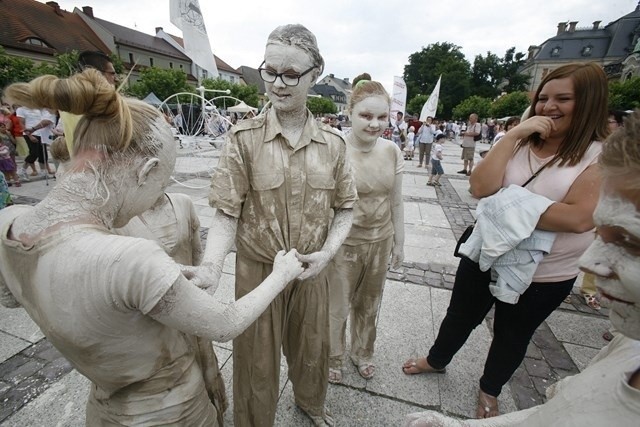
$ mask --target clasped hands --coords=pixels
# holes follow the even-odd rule
[[[273,272],[283,276],[288,283],[294,279],[303,280],[314,277],[322,271],[328,264],[331,258],[329,253],[325,251],[319,251],[306,255],[298,253],[296,249],[293,249],[288,252],[282,250],[277,253],[274,261]],[[217,289],[222,273],[222,266],[206,262],[198,266],[190,266],[182,265],[181,268],[182,273],[191,283],[200,288],[206,289],[208,293],[213,294]]]

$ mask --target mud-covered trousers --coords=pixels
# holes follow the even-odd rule
[[[376,337],[376,322],[385,283],[390,255],[393,244],[393,236],[382,241],[351,246],[342,245],[336,256],[332,260],[328,269],[329,273],[330,299],[330,337],[331,341],[330,356],[330,367],[339,368],[344,364],[346,323],[351,311],[351,359],[356,366],[373,362],[374,345]]]
[[[280,388],[280,364],[281,348],[287,360],[289,379],[292,383],[296,405],[311,415],[322,416],[328,383],[329,330],[328,313],[328,284],[325,270],[313,279],[292,282],[274,300],[261,316],[243,333],[233,341],[233,389],[234,423],[235,427],[254,426],[273,426]],[[236,300],[257,287],[271,272],[274,265],[259,262],[237,253],[236,258]]]

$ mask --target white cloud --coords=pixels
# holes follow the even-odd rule
[[[214,53],[233,67],[244,65],[257,67],[262,60],[267,35],[278,25],[289,23],[301,23],[315,33],[326,64],[325,73],[332,73],[341,78],[352,78],[366,70],[389,89],[392,85],[393,76],[402,74],[409,55],[433,43],[447,41],[460,46],[467,59],[472,63],[475,56],[490,51],[501,57],[508,48],[515,46],[517,51],[526,52],[529,46],[539,44],[556,34],[558,21],[579,21],[578,27],[590,27],[593,21],[600,20],[603,25],[633,11],[637,4],[637,0],[508,0],[395,1],[373,2],[328,0],[313,2],[290,0],[271,0],[217,1],[199,0]],[[169,0],[112,0],[108,1],[84,0],[56,0],[62,8],[71,11],[74,7],[93,6],[94,16],[153,35],[156,27],[163,27],[166,31],[181,34],[169,21]]]

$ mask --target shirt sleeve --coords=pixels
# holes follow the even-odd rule
[[[336,209],[352,209],[358,199],[355,176],[354,172],[347,158],[346,151],[346,145],[342,141],[339,150],[336,175],[336,192],[333,207]]]
[[[246,160],[243,154],[237,134],[232,133],[224,147],[219,163],[213,175],[211,185],[211,190],[209,196],[209,202],[212,207],[222,210],[226,214],[238,219],[241,213],[242,207],[249,189],[249,181]]]
[[[112,274],[112,278],[109,283],[112,301],[118,306],[131,310],[138,310],[144,314],[148,314],[158,303],[175,282],[181,274],[179,266],[154,242],[144,239],[121,236],[112,236],[112,247],[118,249],[114,251],[114,257],[105,261],[112,263],[104,269]]]

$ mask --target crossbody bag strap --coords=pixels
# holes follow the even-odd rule
[[[546,167],[552,163],[553,163],[553,160],[549,161],[540,167],[525,183],[520,186],[525,187],[543,171]]]

